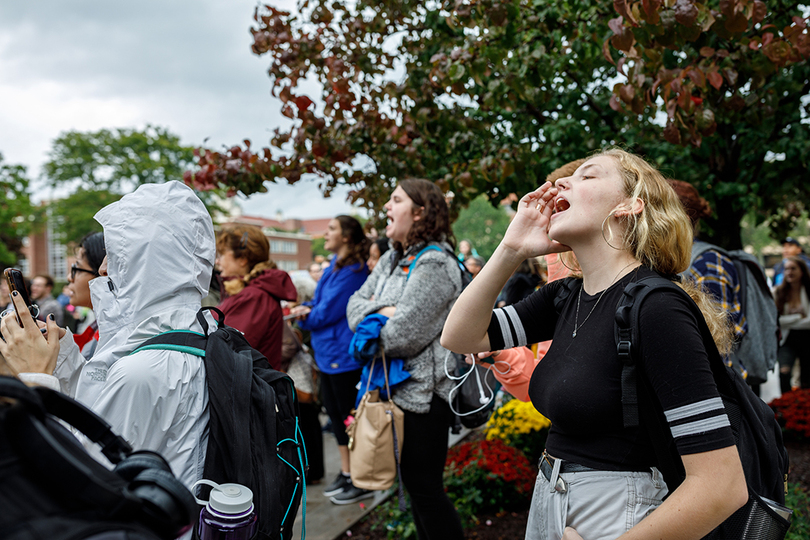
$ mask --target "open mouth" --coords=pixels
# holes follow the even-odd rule
[[[570,205],[568,201],[561,197],[558,197],[554,202],[554,212],[559,213],[563,212],[568,209]]]

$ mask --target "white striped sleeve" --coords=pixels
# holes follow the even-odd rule
[[[493,312],[494,318],[497,320],[504,346],[502,347],[505,349],[527,345],[527,336],[522,322],[513,306],[507,306],[507,307],[495,309]]]
[[[673,438],[677,440],[689,436],[698,435],[731,426],[720,397],[715,397],[665,411],[666,418],[669,423]]]

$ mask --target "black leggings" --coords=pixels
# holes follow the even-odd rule
[[[780,378],[783,393],[790,390],[790,370],[793,366],[796,359],[798,358],[800,362],[800,384],[801,388],[810,388],[810,330],[790,330],[787,338],[785,342],[778,350],[778,359],[780,366]],[[787,373],[782,373],[782,369],[788,370]]]
[[[339,446],[347,446],[349,441],[344,422],[354,408],[357,392],[356,386],[363,370],[359,369],[347,372],[330,374],[321,372],[321,394],[324,407],[332,422],[332,430],[336,437]]]
[[[463,534],[460,519],[453,505],[445,493],[443,483],[443,472],[447,454],[448,430],[452,416],[448,403],[434,394],[429,413],[421,414],[404,411],[404,441],[401,466],[402,481],[411,498],[412,510],[419,540],[462,540]]]

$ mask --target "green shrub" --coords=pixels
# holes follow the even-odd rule
[[[786,498],[786,506],[793,510],[792,523],[784,540],[807,540],[810,536],[810,495],[799,486],[793,483],[789,489]]]
[[[372,521],[370,528],[373,531],[382,529],[386,531],[386,537],[390,540],[413,538],[417,538],[417,533],[416,528],[411,511],[409,497],[406,496],[406,507],[405,511],[400,510],[397,495],[397,485],[395,484],[393,488],[393,494],[387,501],[379,505],[368,518]]]

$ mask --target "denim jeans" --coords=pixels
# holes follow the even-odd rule
[[[563,493],[552,490],[549,482],[542,473],[538,474],[527,525],[525,540],[560,540],[566,527],[573,527],[586,540],[614,539],[629,530],[660,505],[667,491],[666,485],[660,473],[654,468],[652,472],[590,471],[559,474],[567,484],[567,490]]]

